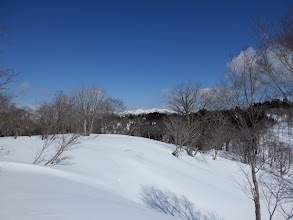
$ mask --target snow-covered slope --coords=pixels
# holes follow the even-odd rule
[[[291,145],[292,148],[293,146],[293,123],[292,116],[289,116],[285,114],[280,116],[281,115],[267,114],[267,116],[273,118],[277,123],[270,128],[268,134],[270,136],[274,135],[274,136],[278,138],[279,141]]]
[[[10,137],[0,138],[0,144],[3,148],[1,157],[0,170],[0,219],[95,219],[149,219],[156,220],[177,218],[149,209],[151,194],[161,193],[161,196],[169,197],[176,194],[180,199],[182,194],[190,201],[205,215],[211,214],[229,220],[247,220],[254,219],[254,209],[253,202],[246,197],[239,187],[235,180],[239,179],[241,174],[235,162],[220,158],[215,161],[210,157],[198,155],[193,158],[183,153],[181,157],[177,158],[171,155],[174,146],[164,143],[142,138],[117,135],[92,135],[88,137],[83,137],[76,149],[66,152],[73,158],[58,165],[46,167],[39,165],[32,165],[34,154],[42,144],[42,140],[38,137],[20,137],[16,140]]]
[[[11,220],[40,220],[38,219],[49,220],[55,219],[62,220],[78,220],[85,219],[89,220],[100,219],[128,219],[132,220],[143,219],[143,220],[156,219],[171,220],[170,216],[148,210],[142,206],[112,193],[101,189],[93,185],[89,184],[84,180],[80,176],[48,168],[17,163],[1,163],[2,170],[1,174],[0,203],[0,219]]]

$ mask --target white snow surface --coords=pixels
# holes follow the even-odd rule
[[[214,161],[211,156],[198,155],[194,157],[187,156],[184,152],[178,159],[172,155],[175,146],[153,140],[142,138],[119,135],[93,135],[89,137],[82,137],[76,148],[66,153],[73,158],[58,165],[45,166],[32,164],[35,152],[41,147],[43,142],[39,136],[27,137],[20,137],[16,140],[11,137],[0,138],[0,147],[2,147],[0,161],[0,219],[8,220],[13,219],[41,220],[48,219],[66,220],[89,219],[103,219],[112,220],[116,219],[139,220],[149,219],[154,220],[181,219],[149,208],[143,201],[142,187],[153,187],[168,193],[173,193],[179,196],[183,195],[189,200],[204,214],[212,213],[217,216],[227,220],[251,220],[255,218],[253,201],[246,197],[235,180],[239,180],[242,175],[236,163],[220,157]],[[263,211],[263,217],[267,216]]]

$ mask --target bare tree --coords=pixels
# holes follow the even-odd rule
[[[7,94],[7,93],[5,90],[7,85],[13,81],[19,74],[20,73],[16,73],[13,69],[5,68],[3,68],[1,64],[0,67],[0,126],[7,121],[6,109],[11,106],[10,103],[12,96]],[[0,25],[0,37],[1,37],[7,32],[7,28],[4,26]],[[18,135],[14,136],[17,137],[17,136]],[[17,131],[16,129],[16,131],[15,134]]]
[[[16,140],[17,139],[19,134],[20,135],[27,135],[33,130],[31,120],[29,113],[26,109],[20,107],[15,104],[8,102],[7,102],[0,106],[0,134],[6,136],[14,136]]]
[[[259,40],[260,44],[259,51],[259,57],[258,64],[260,68],[261,72],[264,76],[263,78],[265,83],[270,83],[275,92],[281,97],[286,100],[292,99],[293,73],[293,8],[290,8],[289,13],[286,15],[278,19],[268,19],[262,22],[257,18],[253,18],[255,26],[255,30],[254,31]]]
[[[102,103],[105,97],[105,93],[100,90],[99,89],[96,85],[88,86],[82,85],[81,87],[74,90],[72,94],[72,99],[76,112],[76,116],[80,123],[82,124],[83,128],[83,132],[85,136],[88,136],[92,130],[94,121],[95,118],[102,106]]]
[[[176,147],[175,151],[172,154],[177,157],[179,156],[181,151],[182,151],[184,146],[188,147],[187,146],[187,144],[189,144],[192,137],[194,135],[197,128],[196,126],[197,124],[196,123],[190,124],[181,116],[179,115],[171,115],[165,119],[164,124],[166,127],[168,133],[172,139]]]
[[[0,71],[0,93],[4,88],[4,86],[13,81],[16,77],[17,75],[18,77],[19,73],[14,73],[16,72],[12,69],[3,69],[1,70]]]
[[[288,14],[278,19],[268,19],[262,23],[259,19],[253,19],[255,26],[255,32],[260,42],[259,53],[259,57],[256,63],[262,76],[262,83],[266,84],[271,88],[269,93],[270,97],[282,98],[286,101],[292,99],[293,95],[293,8],[291,7]],[[278,138],[269,142],[264,140],[261,141],[265,143],[264,150],[262,152],[262,161],[265,165],[264,168],[274,176],[274,181],[262,180],[261,183],[263,197],[271,218],[277,210],[283,215],[285,219],[289,219],[293,217],[293,199],[292,192],[287,194],[293,182],[287,178],[292,176],[292,148],[282,143]],[[286,102],[291,105],[290,101]]]
[[[237,128],[241,133],[245,141],[243,146],[245,147],[248,159],[248,163],[250,167],[251,189],[251,197],[254,202],[256,220],[261,220],[260,197],[259,184],[257,176],[258,170],[257,163],[259,148],[258,132],[260,128],[258,124],[264,113],[263,105],[259,104],[267,100],[267,89],[266,85],[262,84],[260,78],[258,71],[255,67],[255,63],[257,58],[257,54],[250,50],[244,50],[238,58],[233,58],[231,62],[228,65],[228,70],[226,74],[227,84],[221,87],[224,88],[222,95],[226,104],[228,109],[234,109],[231,116],[234,118]]]
[[[20,73],[16,73],[13,69],[9,68],[2,68],[0,65],[0,96],[5,86],[6,85],[14,80],[19,74]],[[0,24],[0,38],[1,38],[8,32],[8,28]],[[1,102],[1,98],[0,100]]]
[[[113,98],[108,98],[104,100],[103,105],[103,109],[105,113],[110,115],[112,114],[119,113],[123,111],[125,111],[126,108],[122,100]]]
[[[33,165],[34,164],[38,164],[45,160],[46,152],[50,147],[56,140],[56,136],[54,135],[51,137],[47,136],[43,141],[44,141],[43,144],[42,148],[38,149],[34,157]]]
[[[56,163],[56,162],[65,151],[72,150],[74,145],[76,145],[78,142],[79,135],[78,134],[74,134],[70,136],[62,135],[61,140],[58,140],[58,142],[55,146],[55,154],[43,165],[47,166],[47,165]],[[61,158],[64,159],[68,159],[68,157],[64,157],[66,158]]]
[[[201,89],[200,84],[192,82],[187,82],[189,83],[184,83],[180,84],[170,91],[170,93],[165,96],[165,101],[170,109],[174,111],[180,115],[184,116],[186,121],[186,127],[194,133],[193,135],[191,134],[185,135],[185,138],[191,138],[185,143],[189,143],[188,154],[191,156],[193,156],[194,147],[190,146],[198,139],[198,134],[202,131],[198,130],[199,131],[195,132],[195,128],[200,128],[200,121],[198,117],[196,118],[193,117],[195,112],[205,108],[208,104],[210,100],[210,94]]]
[[[71,101],[69,97],[61,91],[60,91],[56,93],[56,94],[53,101],[54,111],[56,112],[55,125],[56,132],[54,133],[62,133],[60,134],[69,133],[71,132],[76,133],[77,132],[76,125],[76,121],[77,121],[74,117],[74,113],[73,104],[69,101]]]
[[[293,216],[293,201],[292,190],[290,193],[289,188],[289,184],[287,183],[293,184],[288,179],[278,176],[265,174],[267,175],[263,175],[259,182],[260,182],[260,190],[261,194],[260,194],[263,202],[269,214],[269,219],[272,220],[276,212],[278,212],[287,220],[291,219]]]
[[[37,116],[39,120],[39,131],[41,135],[43,140],[47,138],[48,135],[53,134],[57,134],[56,125],[55,120],[56,122],[56,113],[54,105],[50,103],[43,103],[37,111]]]
[[[221,150],[225,147],[224,146],[230,138],[232,127],[232,125],[227,116],[221,111],[214,111],[209,114],[211,115],[208,121],[205,125],[206,129],[206,135],[202,138],[205,146],[205,149],[212,150],[212,155],[214,160],[216,159],[219,152]]]
[[[38,150],[35,154],[33,164],[38,164],[45,161],[48,161],[43,164],[46,166],[50,164],[54,164],[58,161],[69,159],[70,159],[70,156],[65,156],[61,158],[61,157],[64,153],[65,152],[71,150],[75,148],[75,145],[79,143],[78,141],[80,136],[77,134],[63,134],[61,135],[49,135],[44,138],[42,147],[38,149]]]
[[[280,133],[277,133],[283,130],[283,128],[279,130],[275,128],[280,126],[280,124],[275,124],[273,131],[269,131],[265,133],[260,141],[261,145],[260,146],[259,160],[258,163],[262,165],[262,169],[267,172],[261,176],[260,181],[261,197],[269,213],[271,220],[276,212],[278,212],[282,214],[285,219],[290,219],[293,215],[293,196],[292,185],[293,183],[291,178],[293,177],[293,150],[290,145],[280,141]]]
[[[103,134],[106,130],[107,124],[108,124],[116,118],[118,114],[126,109],[126,108],[122,100],[108,97],[102,102],[101,106],[101,110],[99,116],[100,116],[99,118],[101,122],[101,131]]]
[[[185,116],[188,124],[191,124],[191,113],[193,113],[199,111],[200,109],[204,109],[207,103],[204,95],[201,89],[200,84],[192,82],[187,82],[189,83],[183,83],[178,85],[168,94],[164,97],[168,107],[177,113]]]
[[[223,90],[222,94],[225,98],[225,102],[232,110],[230,111],[235,123],[238,134],[239,145],[243,149],[244,162],[249,165],[249,172],[242,167],[241,169],[245,175],[248,184],[249,197],[254,201],[256,217],[257,220],[261,219],[260,206],[260,200],[263,200],[271,219],[277,211],[283,214],[286,218],[290,217],[292,210],[285,204],[292,204],[292,198],[284,197],[284,189],[286,189],[289,182],[287,178],[284,178],[284,175],[288,175],[288,172],[292,166],[290,149],[282,144],[279,139],[268,142],[269,139],[266,128],[262,122],[265,117],[266,104],[268,99],[279,96],[275,89],[272,89],[272,83],[264,83],[263,72],[263,66],[259,66],[259,53],[252,48],[248,48],[241,53],[238,57],[233,58],[231,62],[228,66],[228,71],[226,76],[228,83],[221,87]],[[271,173],[275,178],[262,178],[259,173],[261,169]]]

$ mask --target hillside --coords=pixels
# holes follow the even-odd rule
[[[241,173],[236,163],[219,157],[215,162],[210,155],[198,155],[193,158],[188,156],[184,153],[178,158],[171,155],[174,146],[164,143],[142,138],[118,135],[92,135],[88,137],[82,137],[74,149],[65,153],[71,156],[71,160],[62,161],[58,164],[45,167],[41,165],[32,165],[35,152],[43,145],[40,136],[26,137],[19,137],[16,141],[11,137],[0,138],[2,150],[1,160],[0,187],[1,194],[0,203],[0,219],[67,219],[155,219],[177,219],[159,212],[153,201],[150,208],[150,198],[157,194],[168,197],[176,194],[179,199],[183,195],[195,206],[194,210],[199,210],[205,216],[214,216],[228,220],[247,220],[254,219],[254,211],[253,202],[245,196],[236,182],[241,180]]]

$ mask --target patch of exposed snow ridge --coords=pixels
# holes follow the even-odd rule
[[[146,114],[158,112],[157,113],[167,114],[171,114],[175,112],[174,111],[167,109],[163,109],[153,108],[151,109],[144,109],[128,110],[121,113],[120,114],[121,116],[126,115],[131,115],[129,114],[135,115]]]

